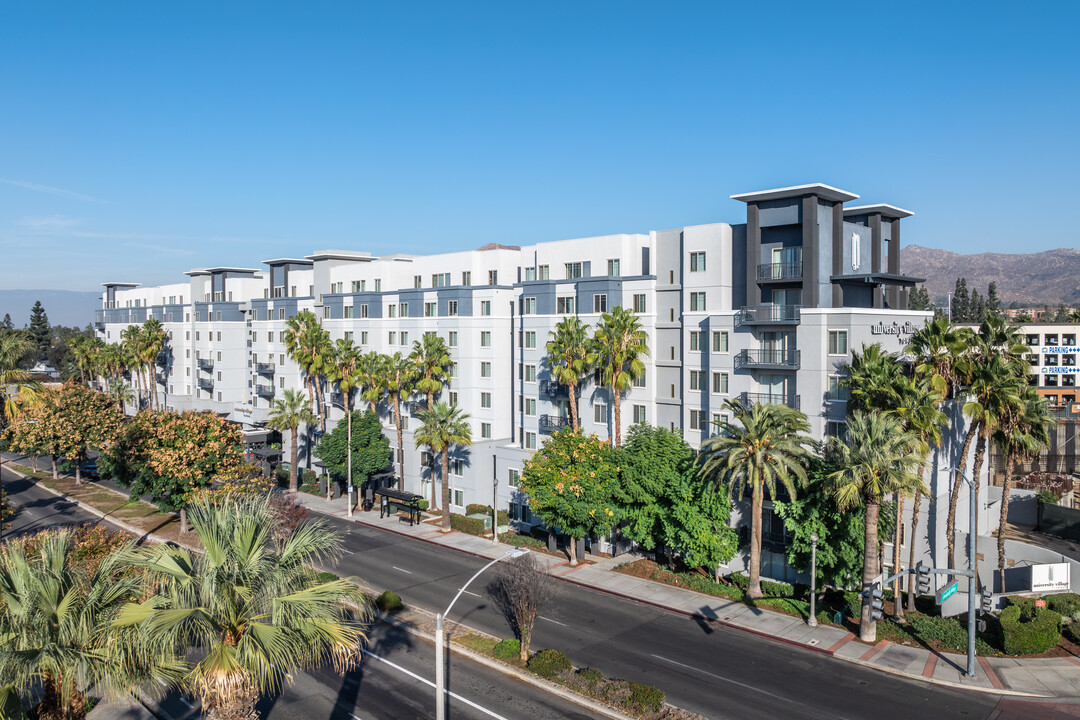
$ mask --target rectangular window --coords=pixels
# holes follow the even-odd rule
[[[704,251],[690,252],[690,272],[704,272],[706,268],[706,254]]]
[[[492,396],[491,392],[481,392],[481,408],[491,408]]]
[[[557,297],[557,314],[568,315],[576,314],[576,298],[572,296],[568,297]]]
[[[524,414],[527,416],[535,416],[536,414],[537,402],[535,398],[526,398],[524,401]]]
[[[458,301],[452,300],[447,302],[447,306],[448,316],[458,316]]]
[[[362,345],[367,345],[368,343],[368,331],[361,331],[361,341],[360,341]]]
[[[536,382],[536,365],[524,365],[524,374],[523,378],[525,382]]]
[[[594,300],[594,313],[600,313],[607,312],[607,294],[596,294],[593,296]]]
[[[352,342],[354,338],[354,332],[352,331],[346,331],[344,334],[344,339],[347,341]]]
[[[705,412],[700,410],[690,410],[690,429],[699,431],[704,429],[705,421]]]
[[[389,331],[388,336],[388,345],[393,346],[397,344],[397,335],[396,331]]]
[[[646,312],[646,294],[634,294],[633,299],[633,309],[635,313],[641,314]]]
[[[353,318],[353,306],[346,306],[343,308],[344,312],[344,318],[349,319]]]
[[[381,279],[375,279],[374,282],[374,291],[376,292],[380,292],[381,290]]]
[[[481,437],[485,439],[490,439],[492,436],[492,427],[491,423],[483,422],[485,423],[481,423]]]
[[[397,315],[397,304],[389,304],[388,307],[388,318],[395,318]]]
[[[450,391],[449,394],[449,404],[452,406],[456,406],[458,403],[458,393],[455,391]]]
[[[724,353],[728,352],[728,331],[713,331],[712,338],[713,352],[720,353]]]
[[[614,277],[620,276],[620,259],[607,259],[607,275]]]
[[[488,277],[488,285],[498,285],[498,270],[489,270]]]
[[[712,392],[718,394],[726,394],[729,392],[728,387],[728,373],[714,372],[712,375]]]
[[[523,315],[531,315],[536,314],[537,302],[535,297],[526,297],[522,299],[522,309],[521,311]]]
[[[550,280],[550,269],[549,265],[539,265],[537,271],[537,276],[539,280]]]
[[[433,317],[437,315],[437,303],[433,302],[425,302],[424,305],[424,317]]]
[[[831,355],[846,355],[848,352],[848,338],[846,330],[838,330],[834,331],[829,331],[828,335],[829,347],[828,353]]]
[[[491,316],[491,301],[485,300],[480,303],[482,316]]]
[[[448,466],[451,474],[457,476],[462,476],[464,473],[464,463],[462,459],[458,458],[453,458],[449,460]],[[457,504],[461,504],[459,501]]]
[[[524,279],[525,283],[526,282],[536,281],[536,269],[531,267],[529,268],[525,268]]]
[[[840,376],[829,376],[828,401],[845,402],[850,398],[850,389],[841,382],[845,379]]]
[[[480,336],[480,343],[481,347],[491,347],[491,339],[492,335],[491,331],[481,331]]]
[[[402,331],[400,334],[400,341],[402,346],[407,346],[409,343],[408,336],[408,332]]]
[[[690,351],[698,352],[703,350],[703,331],[690,331]]]
[[[526,349],[536,349],[536,331],[526,331],[524,334],[524,345]]]
[[[464,498],[463,491],[455,489],[453,492],[453,504],[459,507],[464,506]]]
[[[458,331],[449,331],[447,337],[447,343],[449,347],[457,347],[458,343]]]
[[[328,319],[331,318],[331,307],[329,306],[324,306],[324,318]]]
[[[404,318],[409,316],[409,304],[406,302],[401,302],[399,305],[399,313],[400,317]]]
[[[466,287],[471,286],[471,271],[462,271],[462,280],[461,284]]]
[[[278,365],[283,369],[285,366],[285,355],[286,354],[283,353],[279,354],[279,360]]]
[[[536,449],[536,433],[532,432],[526,432],[524,440],[525,440],[525,449]]]
[[[692,371],[690,373],[690,390],[697,390],[699,391],[704,389],[703,386],[702,377],[704,373],[701,371]]]
[[[360,307],[360,318],[368,318],[369,314],[368,305],[363,303]]]
[[[646,371],[643,369],[641,373],[637,375],[632,378],[632,387],[641,388],[646,387]]]
[[[480,374],[482,378],[490,378],[491,376],[492,365],[491,362],[486,362],[481,362],[481,372]]]
[[[422,287],[422,276],[418,275],[414,275],[414,288],[418,289]]]
[[[721,433],[723,427],[723,423],[727,422],[727,416],[719,413],[714,413],[712,416],[711,426],[709,429],[712,435],[717,435]]]
[[[706,309],[706,292],[690,292],[690,311],[704,312]]]
[[[636,424],[642,424],[646,423],[646,405],[633,405],[633,422]]]
[[[512,468],[508,470],[508,486],[512,488],[518,488],[520,481],[520,471]]]
[[[594,422],[598,424],[607,424],[608,420],[608,406],[604,403],[594,404]]]

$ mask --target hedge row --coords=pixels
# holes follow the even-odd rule
[[[778,597],[791,598],[796,596],[796,587],[788,583],[765,580],[760,581],[762,592],[766,595],[774,597]],[[742,573],[733,573],[728,577],[731,581],[745,592],[749,590],[749,577]]]
[[[1012,604],[1002,611],[999,618],[1001,624],[1005,651],[1011,655],[1039,654],[1047,651],[1059,643],[1061,637],[1061,614],[1047,608],[1035,608],[1033,613],[1025,613],[1020,604]]]
[[[485,533],[485,523],[483,519],[477,518],[473,518],[451,513],[450,518],[450,522],[452,529],[467,533],[473,535],[480,536]]]

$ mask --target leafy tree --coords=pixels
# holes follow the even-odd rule
[[[552,528],[557,528],[574,540],[595,533],[607,533],[617,520],[613,495],[619,470],[614,453],[608,444],[594,435],[585,436],[568,428],[564,428],[553,436],[524,463],[520,480],[520,489],[527,494],[531,512]],[[570,565],[577,565],[576,552],[570,551]]]
[[[75,463],[76,473],[76,484],[82,484],[81,465],[91,450],[101,450],[117,440],[124,422],[124,415],[107,396],[82,385],[68,383],[51,393],[51,399],[47,405],[52,415],[46,426],[55,434],[57,454]]]
[[[309,426],[316,422],[315,415],[307,408],[307,400],[301,391],[286,388],[281,399],[275,399],[267,421],[267,427],[280,431],[289,430],[291,434],[289,484],[289,491],[296,492],[298,488],[298,426],[303,423]]]
[[[364,484],[370,477],[386,468],[390,461],[389,440],[382,435],[382,426],[376,413],[368,411],[353,411],[352,424],[352,471],[354,485],[359,486]],[[315,456],[321,459],[332,476],[339,479],[347,478],[348,464],[347,423],[340,420],[331,432],[323,436],[314,450]]]
[[[262,694],[279,691],[291,674],[330,662],[341,673],[359,663],[370,611],[367,598],[358,586],[347,579],[323,580],[312,565],[341,551],[341,536],[320,521],[301,523],[278,547],[272,539],[273,511],[266,497],[231,495],[215,503],[211,498],[192,507],[192,524],[207,552],[198,554],[178,546],[158,545],[147,548],[140,560],[153,594],[141,602],[129,602],[122,608],[116,623],[119,627],[137,627],[153,645],[168,655],[193,657],[180,680],[182,687],[200,697],[209,719],[257,718],[254,705]]]
[[[594,334],[593,345],[595,356],[595,364],[600,370],[602,382],[611,391],[614,407],[614,431],[611,437],[611,447],[618,447],[621,442],[621,398],[631,387],[634,379],[641,377],[646,370],[641,358],[649,355],[648,336],[637,315],[623,307],[617,306],[609,313],[604,313]]]
[[[0,322],[0,330],[10,330],[14,329],[14,326],[11,317],[9,313],[5,313],[2,322]]]
[[[551,339],[546,343],[547,360],[552,380],[567,387],[569,391],[569,406],[572,426],[575,431],[580,430],[580,422],[578,406],[579,396],[579,389],[586,379],[595,359],[586,325],[576,316],[569,316],[562,319],[549,334]]]
[[[387,378],[386,378],[387,356],[373,351],[370,351],[362,356],[357,368],[358,385],[361,390],[361,396],[369,405],[369,410],[374,412],[386,393]]]
[[[49,349],[51,337],[50,326],[47,315],[39,299],[32,308],[29,329],[30,339],[34,346],[36,351],[36,355],[35,360],[45,358]]]
[[[929,295],[928,289],[924,286],[915,288],[910,292],[908,305],[910,310],[917,311],[928,311],[936,309]]]
[[[432,407],[419,413],[422,424],[415,434],[415,442],[417,447],[424,445],[431,447],[434,452],[439,454],[441,462],[442,528],[445,533],[451,531],[450,516],[449,456],[451,447],[467,447],[471,445],[471,430],[468,420],[469,416],[456,406],[451,406],[445,403],[437,403]]]

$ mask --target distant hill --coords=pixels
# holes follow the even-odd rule
[[[966,255],[911,244],[901,249],[901,268],[904,274],[927,279],[926,285],[932,299],[943,301],[947,293],[953,290],[957,277],[966,277],[969,290],[977,290],[984,295],[989,282],[996,282],[998,296],[1003,303],[1018,302],[1035,306],[1080,303],[1080,249],[1064,248],[1030,254],[983,253]]]
[[[56,290],[0,290],[0,320],[6,312],[10,314],[15,327],[20,328],[29,323],[31,309],[37,300],[41,301],[51,325],[73,326],[82,328],[93,321],[94,311],[101,306],[101,292],[83,292]]]

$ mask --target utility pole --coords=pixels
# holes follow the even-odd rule
[[[816,615],[816,551],[818,538],[816,533],[812,533],[810,537],[812,549],[811,568],[810,608],[808,622],[809,627],[817,627],[818,623]]]
[[[493,500],[492,511],[493,533],[493,543],[498,544],[498,516],[497,503],[498,477],[496,460],[497,456],[493,453]]]
[[[351,413],[348,406],[348,401],[346,398],[347,430],[347,517],[352,518],[353,514],[353,487],[352,476],[353,470],[351,460],[352,455],[351,438]]]

